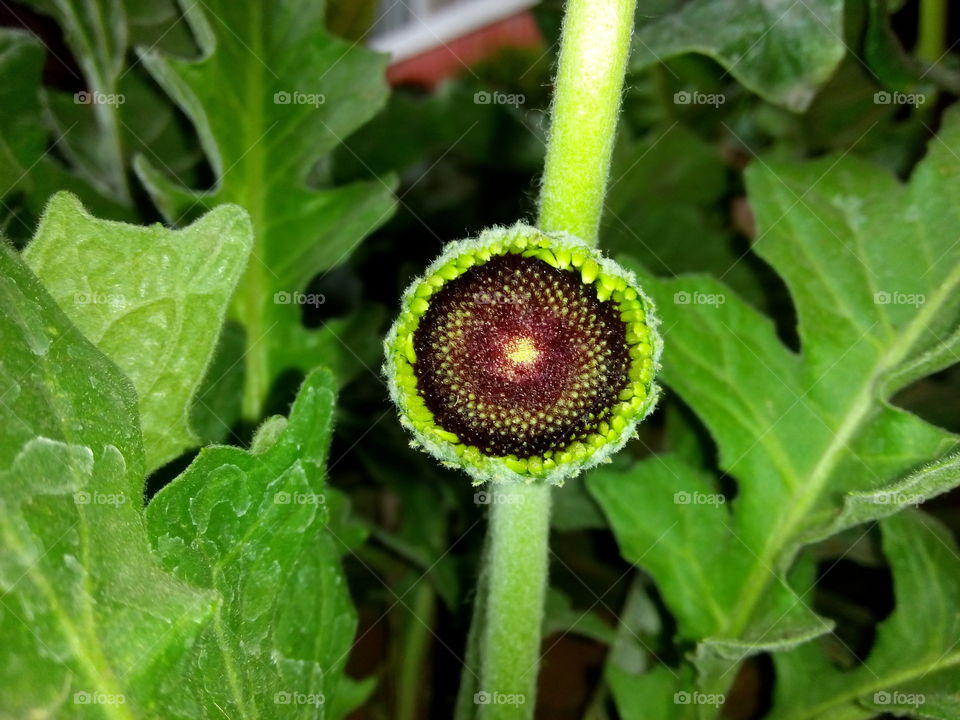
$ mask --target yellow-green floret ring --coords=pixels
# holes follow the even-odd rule
[[[589,467],[605,461],[635,435],[636,426],[653,408],[660,390],[654,381],[662,348],[654,306],[638,285],[634,275],[577,238],[564,234],[546,234],[528,225],[488,229],[477,238],[453,242],[403,294],[401,312],[386,337],[384,373],[402,424],[412,433],[414,443],[447,465],[464,469],[476,483],[544,481],[558,485]]]

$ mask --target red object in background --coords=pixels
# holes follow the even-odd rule
[[[532,13],[525,11],[455,39],[414,57],[395,63],[388,68],[387,79],[392,85],[415,84],[432,90],[445,79],[461,72],[474,63],[487,59],[503,48],[533,48],[542,47],[544,41]]]

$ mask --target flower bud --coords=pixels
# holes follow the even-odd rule
[[[385,340],[385,374],[403,425],[412,433],[415,443],[447,465],[464,469],[477,483],[546,481],[559,485],[582,470],[604,461],[634,435],[636,425],[652,410],[659,392],[654,380],[662,347],[652,301],[639,289],[634,275],[574,236],[544,233],[526,225],[486,230],[479,238],[452,243],[404,293],[401,312]]]

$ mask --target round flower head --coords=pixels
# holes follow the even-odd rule
[[[634,275],[575,237],[562,234],[547,234],[526,225],[486,230],[479,238],[452,243],[404,293],[401,312],[385,339],[385,372],[402,424],[412,433],[415,443],[448,465],[463,468],[477,483],[539,480],[556,484],[608,458],[635,434],[635,427],[653,408],[659,391],[654,381],[662,345],[651,300],[638,288]]]

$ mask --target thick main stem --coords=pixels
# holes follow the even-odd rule
[[[946,51],[947,13],[947,0],[921,0],[920,6],[919,33],[917,48],[917,55],[919,59],[931,64],[938,63],[943,57]]]
[[[479,691],[475,696],[481,720],[516,720],[533,716],[539,663],[544,600],[547,583],[549,522],[551,486],[540,483],[526,485],[513,485],[492,491],[487,561],[489,570],[488,589],[482,639],[482,659]]]
[[[539,226],[542,230],[568,232],[596,245],[609,169],[632,30],[636,0],[568,0],[564,23],[545,168],[541,189]]]

